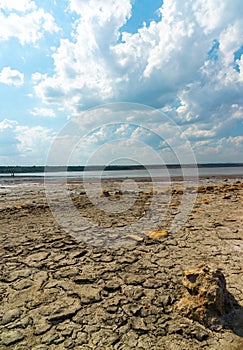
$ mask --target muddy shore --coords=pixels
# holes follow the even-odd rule
[[[154,184],[139,178],[135,187],[122,188],[117,180],[106,180],[94,195],[98,202],[92,202],[81,182],[74,180],[68,181],[69,197],[76,211],[75,217],[67,211],[67,207],[54,184],[51,201],[56,200],[54,207],[47,200],[43,181],[37,179],[30,182],[17,179],[0,183],[0,260],[0,349],[4,350],[95,349],[136,350],[149,349],[153,350],[222,349],[243,349],[243,180],[239,177],[201,178],[198,185],[189,182],[187,189],[180,181],[154,188]],[[222,324],[215,329],[210,329],[199,323],[180,315],[174,307],[183,294],[182,278],[183,271],[194,268],[203,263],[222,270],[227,283],[227,289],[236,301],[237,309],[222,319]],[[180,216],[187,202],[187,197],[183,198],[186,190],[193,202],[188,208],[185,218]],[[88,224],[80,225],[80,217],[86,220]],[[104,203],[106,210],[101,210]]]

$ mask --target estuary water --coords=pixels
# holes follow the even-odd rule
[[[10,174],[0,174],[0,181],[6,180],[10,180],[10,178],[18,179],[23,178],[28,179],[35,179],[47,177],[48,178],[54,178],[65,177],[75,179],[86,179],[99,178],[106,179],[113,178],[111,179],[120,178],[157,178],[186,177],[206,176],[210,177],[217,176],[243,176],[243,167],[229,167],[231,166],[225,167],[214,167],[192,168],[188,167],[182,168],[174,168],[166,169],[168,168],[158,169],[146,169],[105,171],[97,170],[99,171],[76,171],[64,172],[32,173],[23,173],[15,174],[13,178]]]

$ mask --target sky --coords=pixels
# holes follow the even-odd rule
[[[190,162],[192,153],[198,163],[219,162],[243,162],[243,7],[242,0],[96,0],[0,0],[0,165],[45,165],[49,154],[55,149],[56,163],[64,161],[61,156],[65,149],[70,149],[70,156],[64,160],[74,164],[98,163],[106,164],[119,157],[139,163],[156,162],[158,157],[164,163]],[[75,137],[71,134],[75,128]]]

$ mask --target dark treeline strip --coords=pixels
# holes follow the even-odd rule
[[[158,165],[119,165],[97,166],[67,166],[69,167],[61,166],[46,166],[48,167],[42,166],[0,166],[0,173],[5,174],[33,173],[51,172],[70,171],[95,171],[102,170],[106,171],[127,170],[133,170],[154,169],[160,169],[167,168],[169,169],[188,168],[196,167],[201,168],[207,168],[230,167],[242,167],[243,163],[205,163],[203,164],[186,164],[182,165],[178,164]]]

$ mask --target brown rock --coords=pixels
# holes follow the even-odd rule
[[[226,282],[223,273],[218,269],[211,269],[207,266],[202,266],[193,270],[185,271],[182,283],[186,290],[183,297],[176,305],[176,310],[180,312],[182,315],[199,322],[205,326],[211,328],[215,325],[219,325],[223,316],[233,309],[233,298],[226,289]]]

